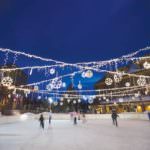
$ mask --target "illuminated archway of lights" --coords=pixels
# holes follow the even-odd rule
[[[150,75],[135,74],[134,72],[124,72],[119,70],[119,67],[125,66],[129,63],[133,63],[143,61],[145,61],[143,70],[147,70],[150,69],[150,62],[147,61],[150,57],[149,55],[143,55],[142,53],[146,52],[146,53],[150,51],[150,47],[146,47],[127,55],[121,56],[121,57],[103,61],[83,62],[73,63],[69,63],[52,59],[42,57],[34,55],[19,51],[12,50],[8,49],[0,48],[0,52],[4,55],[4,63],[0,69],[0,73],[2,74],[6,72],[9,74],[10,73],[18,70],[22,70],[28,72],[28,76],[33,76],[35,71],[39,73],[44,72],[45,76],[51,74],[47,78],[40,81],[33,82],[23,85],[17,86],[13,85],[12,80],[2,76],[1,83],[9,89],[16,91],[16,90],[23,91],[26,93],[36,93],[53,97],[61,98],[67,95],[69,99],[73,99],[77,98],[80,99],[84,99],[84,97],[91,97],[106,98],[121,97],[134,96],[139,94],[139,91],[144,90],[148,95],[150,83]],[[73,90],[69,90],[63,89],[67,84],[62,80],[65,78],[69,78],[74,86],[73,79],[76,75],[81,75],[81,78],[87,78],[87,80],[90,80],[94,73],[107,73],[112,76],[105,79],[107,79],[105,82],[107,88],[95,90],[86,89],[82,89],[82,85],[81,85],[80,81],[77,89]],[[23,62],[23,59],[36,60],[40,65],[35,65],[29,64],[22,66],[17,67],[17,62],[18,62],[20,57]],[[134,84],[130,85],[130,81],[123,86],[118,88],[117,84],[122,80],[120,79],[127,75],[129,79],[134,80]],[[11,56],[13,66],[16,65],[14,68],[10,68],[6,67],[9,60]],[[112,85],[113,83],[115,87],[108,87]]]

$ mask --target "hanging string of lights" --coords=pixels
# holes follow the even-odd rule
[[[137,55],[142,52],[144,52],[150,50],[150,47],[147,47],[140,49],[137,51],[121,57],[104,61],[85,62],[81,62],[72,64],[73,63],[67,63],[62,61],[58,61],[53,59],[44,58],[39,56],[28,54],[24,52],[16,51],[8,49],[0,48],[0,52],[4,52],[5,54],[4,65],[5,67],[0,68],[0,72],[10,72],[18,70],[30,70],[28,75],[32,76],[34,68],[35,69],[39,70],[46,69],[51,69],[51,74],[54,74],[57,67],[61,70],[65,67],[69,67],[71,71],[68,73],[54,77],[53,78],[40,81],[27,84],[18,86],[17,87],[13,86],[12,87],[13,81],[9,76],[2,78],[1,83],[4,86],[8,87],[8,89],[20,90],[33,92],[38,93],[45,93],[49,94],[51,90],[43,90],[43,91],[37,88],[36,90],[30,90],[30,88],[26,88],[26,87],[30,87],[42,85],[46,83],[49,83],[51,89],[51,82],[55,83],[56,81],[61,80],[66,77],[72,78],[76,75],[78,74],[82,74],[82,77],[86,78],[84,77],[90,78],[93,76],[93,72],[100,73],[108,73],[114,75],[114,79],[110,78],[106,78],[105,83],[108,87],[106,89],[90,90],[83,90],[82,87],[80,80],[79,82],[80,86],[78,86],[77,92],[81,94],[88,92],[100,92],[104,91],[108,92],[104,95],[107,96],[118,96],[118,97],[122,95],[126,96],[131,95],[136,93],[130,93],[130,92],[138,90],[144,89],[147,87],[149,87],[149,83],[146,81],[150,79],[150,76],[132,73],[124,72],[119,71],[117,63],[119,63],[125,61],[126,63],[130,61],[137,61],[141,60],[150,59],[150,56],[134,57]],[[13,63],[13,65],[15,65],[18,57],[20,56],[24,56],[30,59],[35,59],[46,62],[51,63],[56,63],[51,65],[37,66],[30,66],[18,67],[10,68],[6,66],[9,58],[9,53],[14,54]],[[109,87],[113,82],[118,83],[121,81],[122,76],[134,77],[138,78],[137,81],[138,86],[126,84],[126,86],[122,87],[109,88]],[[59,90],[61,87],[65,87],[65,83],[59,82],[59,87],[55,93],[54,94],[59,96],[63,96],[64,93],[71,93],[75,91],[76,90],[71,90],[67,91]],[[104,65],[106,68],[108,64],[110,66],[115,63],[115,70],[108,68],[110,69],[104,69]],[[150,63],[146,62],[143,65],[145,70],[146,69],[150,69]],[[72,70],[72,68],[76,68],[78,70],[76,71]],[[101,96],[104,94],[96,94],[96,96]],[[78,96],[79,98],[79,95],[75,95]],[[52,91],[51,94],[53,94]],[[64,84],[63,86],[61,85]]]

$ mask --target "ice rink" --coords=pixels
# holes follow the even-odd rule
[[[32,119],[24,121],[18,121],[10,123],[0,123],[0,150],[150,150],[150,121],[124,120],[119,120],[119,127],[113,126],[111,120],[91,120],[84,124],[80,121],[76,126],[69,120],[56,120],[52,121],[52,125],[48,128],[48,121],[46,121],[46,125],[44,130],[40,129],[38,120]]]

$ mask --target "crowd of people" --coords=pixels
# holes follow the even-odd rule
[[[77,125],[78,123],[78,121],[82,121],[82,123],[86,123],[87,121],[85,113],[76,112],[74,111],[75,112],[70,112],[70,119],[74,125]],[[112,109],[112,114],[111,114],[113,126],[114,124],[117,128],[118,124],[117,118],[120,116],[116,113],[118,112],[114,109],[113,111]],[[44,114],[41,114],[39,119],[40,125],[40,126],[43,130],[45,126],[45,119],[43,115]],[[49,127],[51,125],[52,119],[52,112],[50,109],[49,114],[49,119],[48,117]]]
[[[75,125],[79,124],[78,123],[78,121],[82,121],[82,123],[86,123],[86,117],[85,113],[82,113],[82,114],[79,112],[70,112],[70,119],[73,123]],[[42,113],[39,118],[40,126],[43,130],[45,126],[45,119]],[[49,125],[51,125],[52,119],[52,112],[50,109],[49,114],[49,118],[48,119]]]

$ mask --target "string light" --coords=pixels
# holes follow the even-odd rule
[[[31,59],[36,59],[47,62],[54,63],[56,64],[54,65],[34,66],[30,66],[10,68],[1,68],[0,71],[5,72],[9,72],[19,70],[26,70],[30,69],[30,73],[29,71],[30,77],[33,73],[34,68],[35,69],[39,70],[41,69],[45,69],[49,68],[50,69],[50,73],[51,75],[55,74],[55,67],[60,67],[60,69],[64,68],[64,66],[74,67],[79,70],[77,71],[76,71],[50,79],[46,80],[44,80],[28,84],[19,86],[18,87],[10,86],[13,84],[11,83],[8,88],[11,89],[17,89],[27,91],[29,91],[23,87],[28,87],[32,86],[37,87],[30,91],[35,92],[41,92],[39,89],[38,85],[49,82],[59,80],[61,80],[66,77],[72,77],[72,78],[77,74],[83,73],[82,74],[83,77],[91,78],[93,75],[93,71],[100,73],[105,72],[105,73],[109,73],[114,75],[114,82],[119,84],[120,80],[121,82],[122,76],[128,75],[130,77],[136,77],[138,78],[137,82],[138,86],[127,86],[130,84],[126,84],[126,87],[116,88],[110,88],[97,90],[90,90],[92,91],[113,91],[117,90],[128,89],[133,92],[132,88],[136,88],[133,90],[137,90],[136,87],[140,86],[142,90],[146,84],[147,87],[146,79],[150,79],[150,76],[140,75],[139,75],[132,73],[123,73],[118,71],[117,63],[124,61],[124,60],[129,61],[148,59],[150,58],[150,56],[142,57],[133,57],[142,52],[149,50],[150,50],[150,47],[147,47],[140,49],[137,51],[127,55],[125,55],[119,58],[112,59],[105,61],[86,62],[78,63],[73,64],[46,58],[41,57],[39,56],[28,54],[24,52],[15,51],[13,50],[0,48],[0,51],[5,53],[6,58],[4,60],[4,66],[7,66],[8,56],[9,53],[14,54],[14,58],[13,65],[15,65],[18,56],[25,56]],[[103,67],[109,64],[111,66],[112,63],[115,63],[116,70],[115,71],[102,69],[104,68]],[[113,83],[113,79],[109,78],[109,82],[108,79],[107,77],[105,81],[107,85],[111,85]],[[82,90],[80,81],[78,86],[79,90],[79,93],[91,91],[89,90]],[[122,91],[121,95],[117,95],[119,96],[123,95],[125,96],[134,94],[132,93],[124,93],[128,91],[127,90],[123,91]],[[149,69],[149,63],[145,62],[143,65],[145,69]],[[107,96],[118,96],[113,94],[115,94],[115,92],[114,92],[112,93],[108,93],[104,95]],[[61,87],[66,87],[66,86],[65,82],[61,82]],[[63,93],[65,91],[58,91],[56,92],[61,92]],[[101,96],[104,94],[100,94],[96,96]],[[79,87],[80,84],[80,89]],[[71,92],[73,91],[68,91]]]

